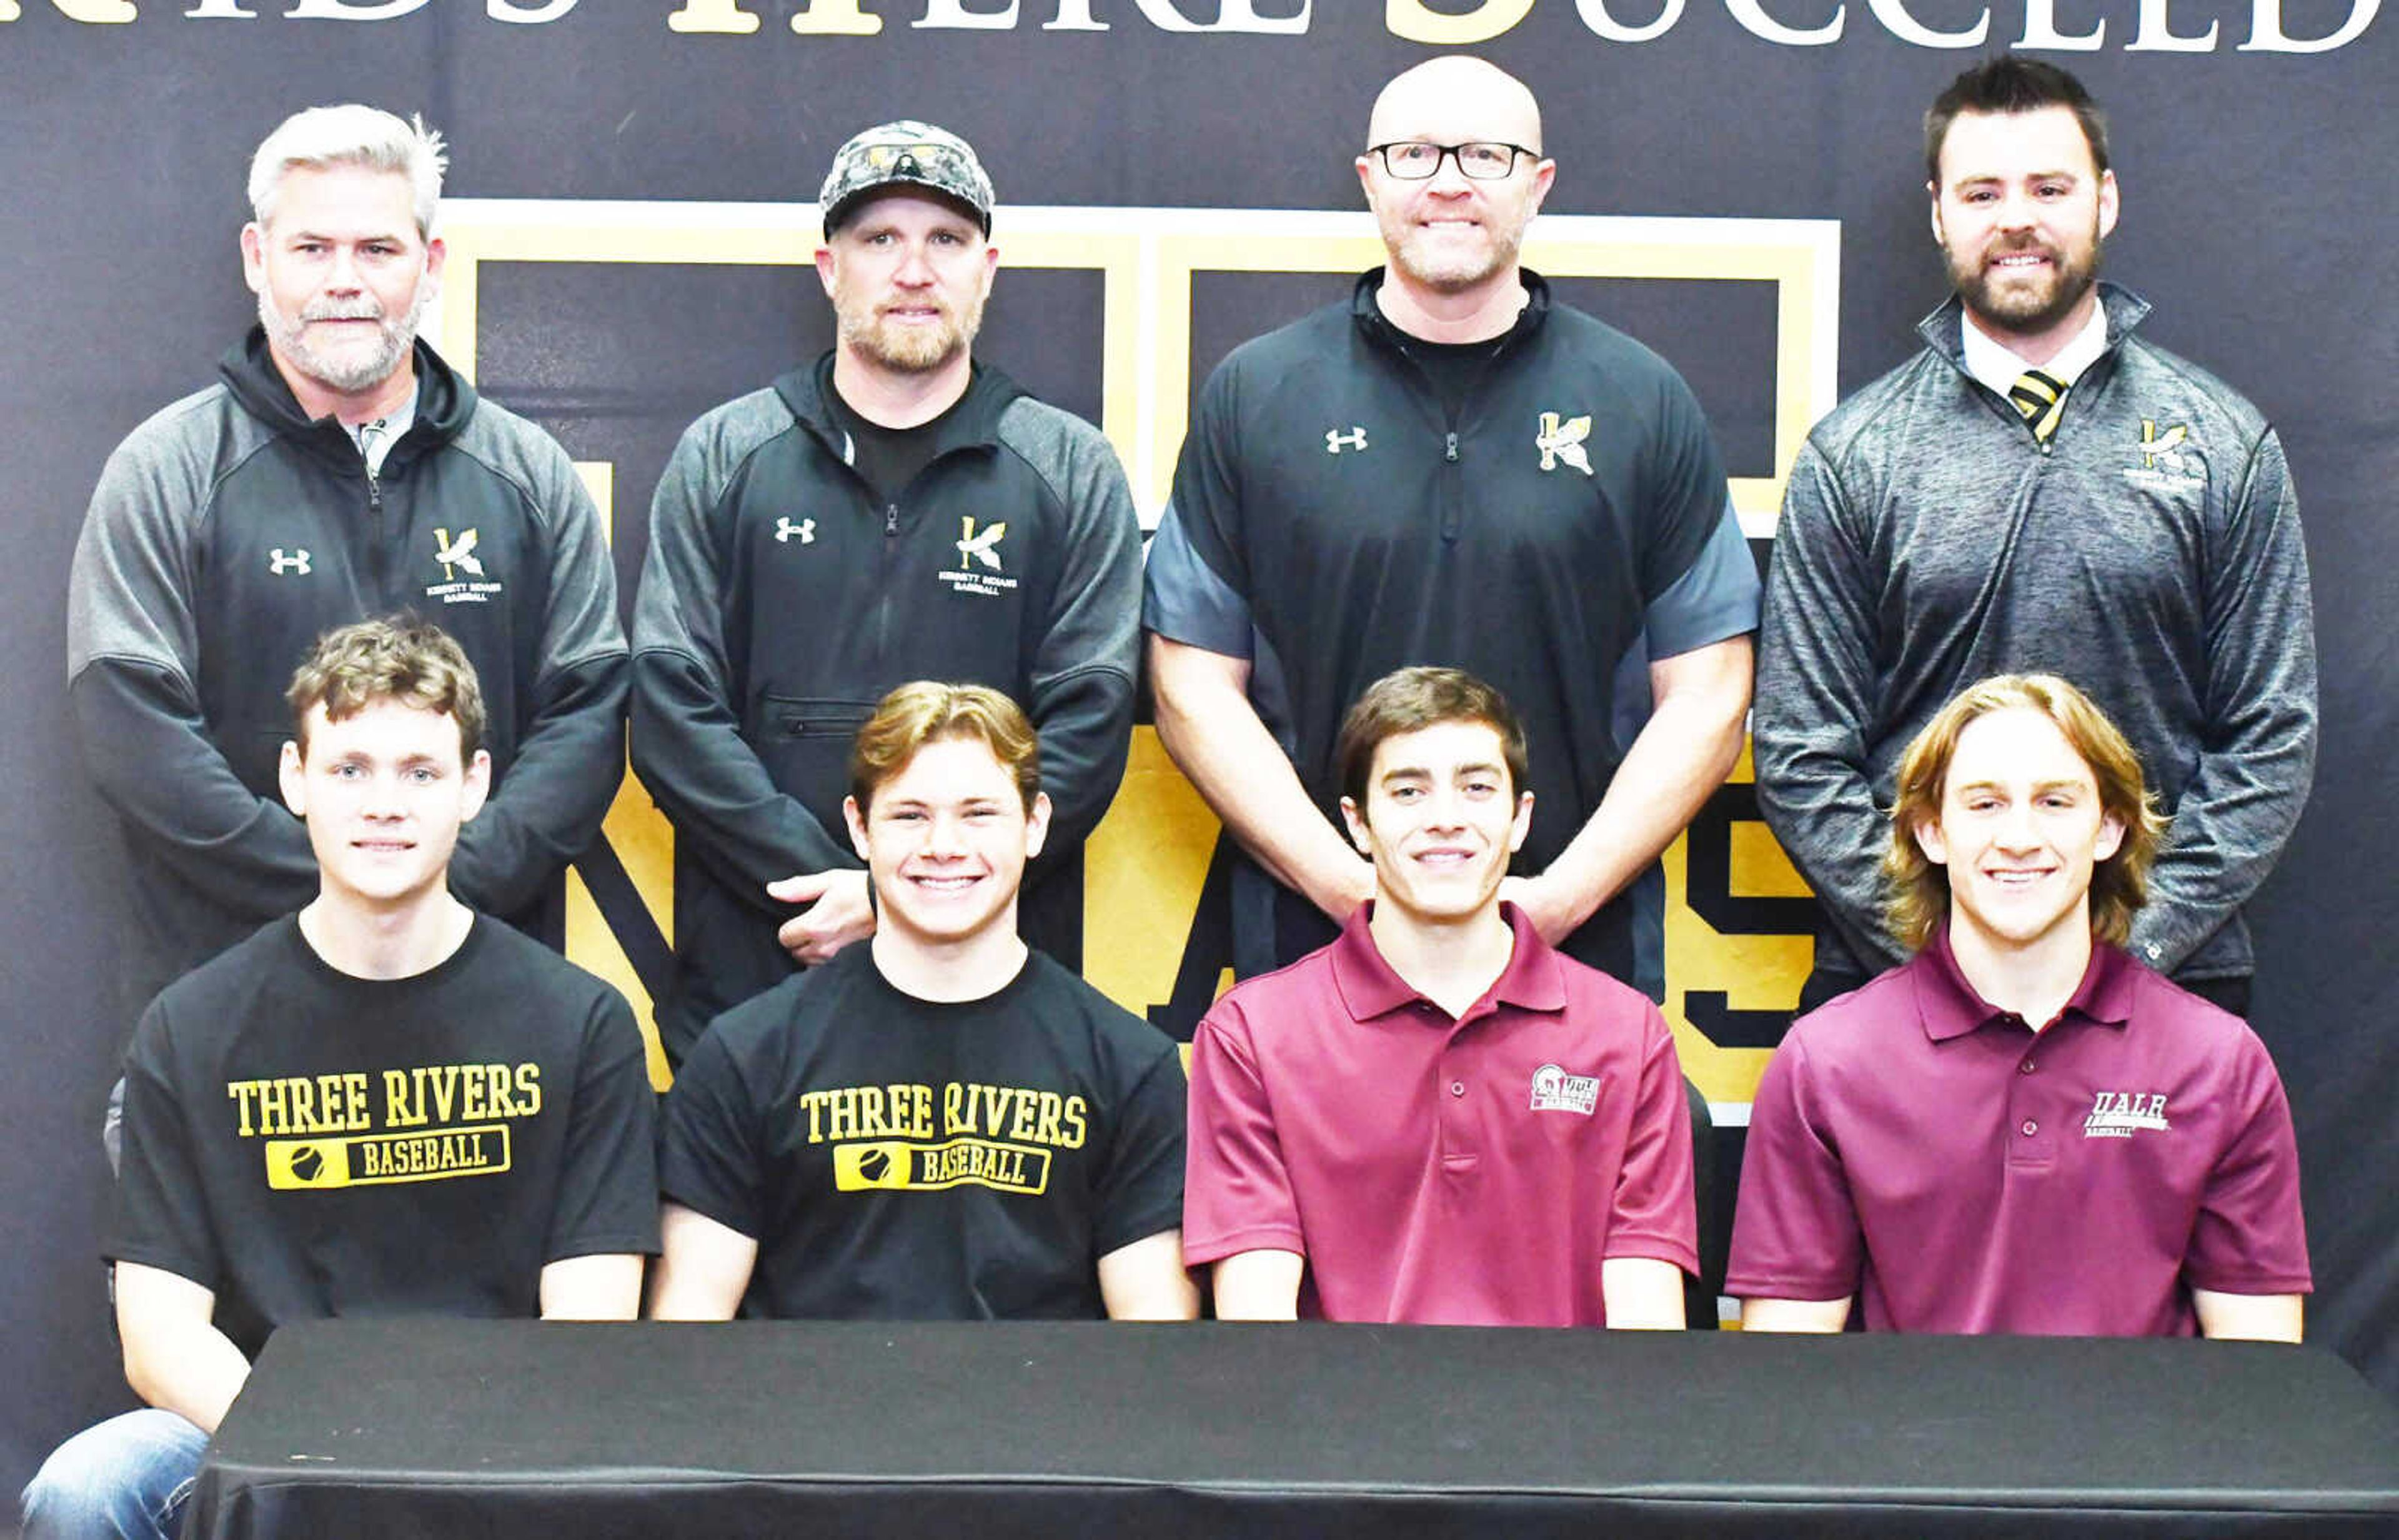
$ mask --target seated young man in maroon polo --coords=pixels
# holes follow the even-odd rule
[[[1333,944],[1232,991],[1202,1020],[1194,1045],[1184,1251],[1194,1263],[1211,1262],[1219,1318],[1681,1328],[1684,1272],[1696,1272],[1691,1133],[1684,1083],[1666,1022],[1647,997],[1554,951],[1498,889],[1533,815],[1523,732],[1511,707],[1491,686],[1456,669],[1408,668],[1374,682],[1345,718],[1336,750],[1348,831],[1375,868],[1376,892]]]
[[[2290,1112],[2268,1052],[2242,1020],[2172,984],[2121,951],[2163,830],[2134,750],[2102,713],[2063,679],[2024,674],[1988,679],[1954,698],[1918,735],[1901,761],[1886,869],[1892,930],[1916,956],[1796,1023],[1766,1072],[1752,1110],[1728,1283],[1748,1330],[1839,1331],[1856,1312],[1866,1330],[2300,1339],[2301,1296],[2311,1289]]]

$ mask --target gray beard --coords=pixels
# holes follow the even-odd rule
[[[330,356],[313,347],[306,339],[307,321],[315,319],[344,318],[346,313],[329,306],[306,306],[298,320],[288,319],[276,305],[269,290],[262,288],[257,294],[259,321],[277,349],[305,375],[330,389],[346,395],[359,394],[389,379],[410,354],[421,319],[434,294],[431,283],[420,283],[408,314],[396,324],[379,311],[371,312],[378,324],[379,344],[372,350]]]

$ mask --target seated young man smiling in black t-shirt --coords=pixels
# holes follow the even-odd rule
[[[1020,939],[1016,906],[1026,860],[1039,850],[1050,818],[1032,724],[1007,696],[984,687],[918,682],[892,691],[857,736],[846,820],[880,906],[873,939],[720,1016],[690,1052],[669,1100],[661,1160],[664,1248],[650,1311],[658,1318],[799,1317],[966,1318],[1192,1317],[1198,1296],[1180,1258],[1186,1088],[1174,1044]]]
[[[371,620],[327,633],[290,687],[297,736],[282,748],[281,792],[305,827],[320,872],[319,897],[168,987],[146,1010],[129,1050],[119,1210],[109,1242],[126,1375],[149,1406],[87,1430],[56,1452],[25,1494],[25,1536],[172,1535],[207,1437],[235,1399],[266,1335],[285,1321],[355,1314],[631,1318],[657,1230],[652,1094],[630,1008],[610,987],[451,896],[446,876],[459,831],[482,806],[490,777],[480,687],[461,649],[436,628]]]

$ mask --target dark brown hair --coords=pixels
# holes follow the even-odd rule
[[[2067,71],[2047,62],[2009,54],[1985,61],[1960,74],[1937,98],[1924,117],[1927,180],[1937,189],[1941,183],[1940,157],[1951,123],[1961,114],[2007,115],[2031,112],[2056,105],[2070,109],[2080,126],[2097,172],[2105,172],[2111,167],[2106,116],[2082,85]]]
[[[1375,752],[1384,740],[1450,721],[1486,723],[1500,736],[1511,798],[1526,790],[1527,758],[1524,730],[1514,711],[1498,689],[1457,669],[1417,666],[1398,669],[1371,683],[1346,713],[1336,742],[1335,760],[1342,793],[1362,809],[1365,807]]]

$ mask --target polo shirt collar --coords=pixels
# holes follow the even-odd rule
[[[1916,977],[1916,997],[1926,1035],[1936,1043],[1966,1035],[2008,1015],[1983,999],[1960,970],[1949,942],[1948,926],[1945,924],[1910,966]],[[2120,949],[2096,940],[2082,979],[2060,1014],[2121,1028],[2129,1020],[2134,979],[2137,966]]]
[[[1329,950],[1335,984],[1350,1017],[1362,1022],[1408,1007],[1426,998],[1395,972],[1376,945],[1368,926],[1374,905],[1371,899],[1353,913]],[[1484,999],[1526,1010],[1559,1011],[1565,1006],[1565,990],[1558,953],[1542,940],[1523,910],[1503,901],[1499,912],[1511,927],[1514,941],[1510,962]]]

